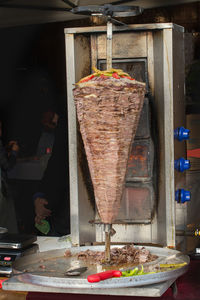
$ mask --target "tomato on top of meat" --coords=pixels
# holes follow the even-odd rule
[[[87,76],[81,79],[77,84],[87,82],[94,78],[95,77],[99,77],[104,78],[104,79],[108,77],[112,77],[116,79],[125,78],[126,78],[130,80],[136,80],[129,75],[129,74],[124,72],[123,70],[119,69],[115,69],[111,68],[111,69],[105,71],[101,71],[93,67],[94,73]]]

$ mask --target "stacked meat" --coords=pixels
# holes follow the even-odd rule
[[[88,77],[91,80],[83,80],[78,83],[73,91],[77,112],[78,119],[86,153],[92,180],[94,189],[96,203],[100,217],[103,223],[112,224],[118,215],[124,184],[127,163],[129,155],[129,150],[135,135],[143,103],[145,91],[145,84],[134,80],[127,76],[121,76],[114,72],[108,72],[109,76],[99,74]]]

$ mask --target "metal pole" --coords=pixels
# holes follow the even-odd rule
[[[108,17],[107,26],[107,70],[112,68],[112,23]],[[112,224],[104,224],[105,240],[105,261],[109,263],[110,261],[110,244],[111,232]]]
[[[111,68],[112,68],[112,23],[108,18],[107,25],[107,70]]]
[[[104,224],[105,238],[105,261],[109,263],[110,261],[110,242],[111,232],[112,224]]]

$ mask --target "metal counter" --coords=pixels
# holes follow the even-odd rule
[[[17,291],[38,292],[55,293],[78,294],[93,294],[104,295],[127,296],[137,296],[156,297],[160,297],[175,281],[174,279],[162,283],[149,285],[150,286],[140,287],[129,288],[107,289],[69,289],[71,288],[66,289],[62,288],[48,287],[36,285],[25,283],[23,283],[18,280],[18,276],[16,276],[8,280],[3,283],[3,290]]]

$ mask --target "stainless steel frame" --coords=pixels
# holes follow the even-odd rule
[[[179,228],[185,227],[185,213],[186,209],[179,204],[175,204],[175,189],[184,186],[185,180],[184,174],[174,173],[174,159],[185,155],[185,148],[183,143],[174,141],[174,128],[184,125],[185,119],[184,108],[184,27],[169,23],[161,24],[150,24],[130,25],[126,28],[113,26],[113,59],[127,59],[131,58],[142,59],[147,59],[149,85],[157,114],[157,131],[159,143],[159,173],[157,209],[151,224],[142,225],[138,224],[117,224],[113,226],[118,233],[112,238],[113,242],[130,242],[155,243],[170,247],[176,247],[176,214]],[[95,211],[90,202],[89,197],[83,178],[78,160],[77,139],[77,123],[72,91],[75,83],[82,77],[91,73],[92,66],[97,66],[99,60],[106,60],[106,27],[98,26],[99,27],[76,28],[65,29],[67,83],[68,113],[69,154],[70,188],[71,222],[72,245],[79,245],[96,242],[102,242],[104,238],[102,226],[87,222],[95,218]]]

